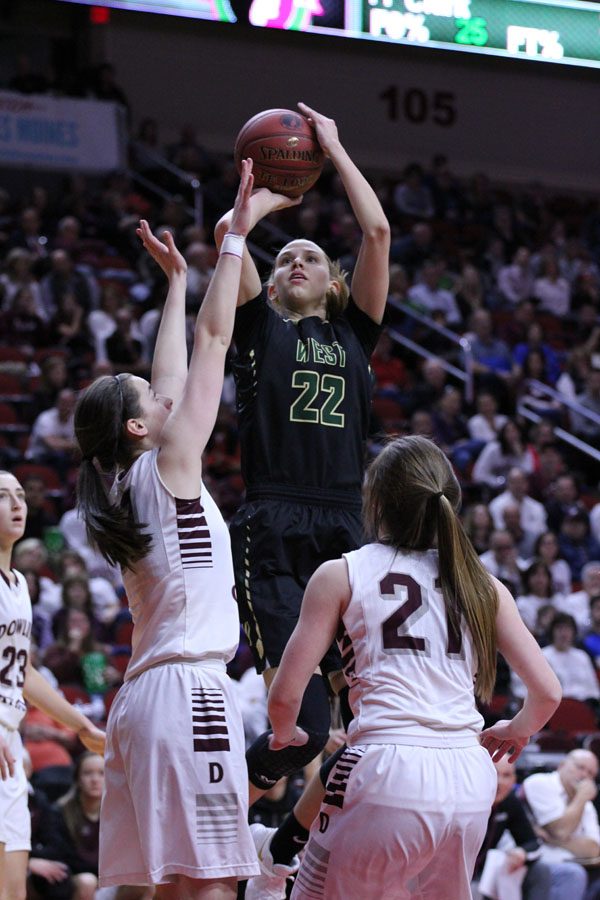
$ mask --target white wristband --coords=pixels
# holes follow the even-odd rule
[[[224,237],[220,251],[220,255],[226,254],[233,255],[239,258],[242,257],[245,244],[245,236],[240,235],[229,232],[227,232]]]

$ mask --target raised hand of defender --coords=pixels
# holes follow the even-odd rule
[[[187,273],[187,263],[176,247],[172,234],[166,230],[162,233],[162,242],[153,234],[148,223],[145,219],[141,219],[136,232],[144,247],[160,267],[169,279],[173,276]]]
[[[252,228],[254,223],[250,201],[254,184],[254,178],[252,172],[252,159],[249,158],[242,160],[240,182],[232,213],[231,222],[229,229],[230,232],[245,237]]]

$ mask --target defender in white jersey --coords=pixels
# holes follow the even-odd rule
[[[13,544],[22,537],[25,528],[27,509],[23,487],[12,474],[0,470],[0,808],[0,893],[5,892],[7,897],[25,896],[25,889],[31,827],[28,805],[28,787],[23,764],[23,748],[18,728],[26,710],[26,701],[41,708],[54,718],[76,731],[89,749],[102,753],[104,746],[104,734],[84,716],[63,699],[30,664],[30,646],[32,616],[31,603],[26,581],[22,574],[10,567]]]
[[[186,264],[167,231],[161,243],[143,220],[137,234],[168,277],[169,289],[155,347],[151,383],[130,374],[98,378],[78,401],[74,427],[83,457],[78,484],[79,503],[89,536],[109,562],[119,562],[134,622],[132,657],[123,686],[111,708],[107,729],[106,786],[100,818],[100,885],[156,884],[155,898],[235,898],[238,880],[257,874],[258,864],[247,821],[248,793],[242,721],[225,667],[237,649],[239,630],[229,538],[225,523],[201,480],[201,457],[214,425],[222,389],[225,355],[231,339],[252,188],[251,161],[245,161],[229,234],[225,237],[214,275],[198,315],[188,372],[185,333]],[[295,202],[263,190],[253,202],[268,212]],[[99,471],[117,473],[108,495]]]
[[[561,688],[534,639],[523,624],[510,593],[484,570],[457,517],[461,492],[448,460],[432,442],[416,436],[390,442],[368,471],[363,515],[374,542],[320,567],[307,586],[299,623],[286,649],[270,693],[269,715],[273,728],[272,749],[302,740],[302,730],[295,725],[302,691],[330,639],[338,635],[354,718],[348,729],[348,745],[332,771],[318,817],[314,822],[292,896],[295,900],[346,900],[351,897],[385,900],[468,900],[474,862],[483,838],[496,789],[496,773],[491,759],[516,759],[532,733],[540,729],[558,705]],[[497,648],[528,685],[525,705],[512,721],[501,722],[481,734],[482,719],[475,705],[475,694],[485,700],[493,690]]]

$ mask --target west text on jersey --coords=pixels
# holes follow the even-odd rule
[[[310,361],[326,365],[333,366],[345,367],[346,361],[346,353],[343,347],[337,341],[330,344],[323,344],[311,337],[304,341],[299,339],[297,343],[296,362],[306,363]]]

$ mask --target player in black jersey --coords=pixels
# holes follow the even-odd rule
[[[243,474],[247,489],[246,501],[234,518],[230,527],[240,613],[258,668],[269,686],[298,617],[304,589],[319,564],[361,545],[361,491],[371,395],[369,360],[379,335],[388,291],[389,225],[375,193],[341,145],[335,122],[300,103],[299,107],[313,125],[323,150],[337,170],[363,235],[352,279],[351,296],[339,265],[331,262],[319,246],[305,239],[291,241],[279,253],[264,293],[251,255],[245,250],[234,337],[237,349],[235,369]],[[322,750],[328,738],[330,718],[328,679],[342,667],[336,650],[327,653],[307,688],[299,721],[307,736],[303,745],[275,752],[269,748],[269,732],[259,738],[247,753],[251,802],[281,777],[303,767]],[[256,195],[253,210],[254,224],[264,215],[262,195]],[[217,225],[215,235],[218,246],[228,228],[229,213]]]

